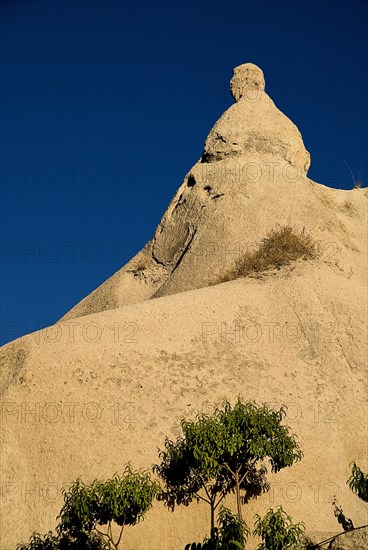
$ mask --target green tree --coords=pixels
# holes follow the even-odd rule
[[[256,518],[254,534],[260,536],[263,542],[258,545],[257,550],[296,550],[300,548],[305,529],[304,523],[292,524],[292,518],[280,507],[275,511],[270,509],[262,519],[257,513],[254,518]]]
[[[211,536],[202,543],[194,543],[186,545],[185,550],[232,550],[243,549],[250,533],[250,529],[247,526],[244,520],[240,519],[225,507],[221,506],[218,517],[218,528],[212,529]]]
[[[54,535],[51,531],[42,537],[39,533],[34,533],[31,537],[30,542],[26,544],[18,544],[15,550],[53,550],[59,547],[59,537]]]
[[[347,483],[351,490],[361,499],[366,502],[368,502],[368,474],[366,474],[357,466],[354,461],[351,466],[351,475],[348,480]]]
[[[53,534],[51,531],[43,536],[35,532],[31,537],[29,543],[16,545],[17,550],[111,550],[111,547],[108,542],[104,542],[100,537],[92,534],[85,534],[75,538],[74,536],[65,533],[61,534]]]
[[[90,484],[84,484],[81,480],[77,480],[68,491],[64,491],[64,505],[58,517],[60,521],[58,528],[58,533],[68,533],[77,539],[86,535],[95,534],[110,544],[112,548],[118,549],[121,541],[125,525],[134,525],[140,521],[151,507],[153,501],[159,490],[158,482],[152,480],[149,471],[133,471],[129,465],[125,468],[123,476],[114,475],[112,479],[104,481],[95,480]],[[114,522],[120,528],[116,540],[113,536],[113,526]],[[100,529],[105,526],[105,530]]]
[[[236,497],[238,518],[242,519],[241,502],[245,503],[270,489],[266,477],[267,471],[264,461],[269,459],[273,473],[291,465],[302,457],[302,453],[294,437],[289,434],[289,428],[281,424],[286,412],[285,406],[278,410],[272,410],[266,405],[258,406],[254,403],[242,403],[239,398],[233,408],[228,401],[224,401],[222,408],[216,408],[212,415],[199,414],[194,421],[181,420],[183,434],[174,441],[166,438],[164,450],[159,453],[161,464],[153,467],[164,482],[164,487],[159,496],[172,511],[176,505],[188,505],[194,500],[203,500],[211,506],[211,531],[214,527],[215,511],[225,496],[231,492],[235,493]]]
[[[220,509],[218,516],[220,550],[234,550],[237,548],[243,549],[250,533],[250,530],[247,526],[244,520],[233,514],[230,510],[223,506]]]

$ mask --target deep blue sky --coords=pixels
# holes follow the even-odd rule
[[[131,1],[91,0],[2,1],[1,59],[1,215],[1,342],[5,342],[53,322],[123,265],[149,239],[183,177],[200,156],[207,132],[232,101],[228,89],[233,67],[245,62],[257,63],[266,75],[266,90],[279,108],[298,125],[313,161],[309,177],[332,187],[351,188],[353,181],[343,160],[367,184],[367,2],[356,0],[337,1],[187,0]]]

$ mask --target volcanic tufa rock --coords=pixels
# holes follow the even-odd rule
[[[248,63],[235,68],[233,77],[230,83],[230,89],[236,103],[226,111],[214,126],[208,136],[204,147],[203,162],[210,162],[224,160],[230,158],[259,154],[271,156],[287,162],[294,168],[302,174],[306,174],[310,165],[310,156],[303,143],[300,133],[295,125],[277,109],[273,102],[264,91],[265,83],[262,71],[255,65]]]
[[[233,72],[233,76],[230,82],[230,91],[235,101],[237,101],[244,96],[249,99],[252,93],[254,101],[265,89],[265,81],[263,71],[255,65],[251,63],[246,63],[235,68]]]
[[[367,550],[368,546],[368,527],[366,527],[354,530],[340,535],[330,542],[328,546],[328,550]]]
[[[206,140],[201,158],[188,172],[158,226],[153,238],[137,255],[112,277],[65,315],[64,320],[139,302],[150,298],[208,286],[214,279],[214,273],[220,275],[228,267],[224,262],[224,248],[257,241],[264,236],[264,231],[274,225],[274,220],[278,219],[288,200],[273,202],[261,206],[252,202],[259,200],[266,185],[272,193],[276,188],[290,198],[296,192],[304,201],[315,200],[315,189],[306,176],[310,163],[310,156],[305,147],[299,130],[275,105],[266,93],[263,72],[255,64],[247,63],[235,68],[230,87],[236,103],[226,110],[211,130]],[[296,209],[305,205],[302,200],[291,208],[295,210],[295,219],[302,223],[307,211],[296,213]],[[213,248],[208,262],[202,261],[205,248]],[[234,257],[229,251],[225,258],[230,264]],[[236,223],[230,221],[236,211]],[[260,215],[263,223],[256,222]],[[308,188],[302,185],[308,181]]]
[[[279,111],[264,90],[263,72],[250,63],[235,69],[230,88],[236,101],[221,117],[208,135],[200,160],[189,170],[150,240],[124,267],[67,313],[59,323],[3,346],[0,359],[0,500],[0,550],[11,550],[34,531],[43,532],[53,528],[62,503],[61,489],[76,479],[109,478],[130,460],[134,467],[148,468],[158,461],[157,448],[163,448],[165,437],[176,438],[180,431],[180,420],[210,411],[225,398],[250,400],[288,407],[286,422],[297,436],[305,455],[299,463],[270,477],[271,491],[243,507],[244,517],[251,527],[254,513],[263,514],[268,508],[282,505],[295,521],[304,521],[310,536],[318,534],[318,540],[326,539],[340,530],[331,505],[335,495],[356,525],[368,524],[367,507],[346,485],[352,460],[367,472],[367,261],[367,192],[363,189],[335,190],[308,179],[309,156],[297,127]],[[170,514],[158,501],[142,523],[124,532],[126,550],[171,550],[208,535],[209,509],[202,503],[179,508]],[[257,249],[270,230],[287,225],[306,230],[318,244],[319,256],[252,276],[217,284],[244,254]],[[225,504],[234,508],[234,499],[230,495]]]

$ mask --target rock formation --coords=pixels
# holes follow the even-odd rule
[[[250,63],[236,67],[230,86],[235,103],[224,113],[211,130],[206,140],[202,157],[187,174],[164,215],[151,241],[123,268],[63,317],[67,319],[127,305],[151,298],[207,286],[213,276],[213,269],[219,269],[223,261],[223,250],[237,243],[257,242],[263,235],[265,226],[250,222],[244,203],[249,192],[246,186],[255,186],[255,192],[262,184],[275,185],[279,182],[288,185],[287,194],[292,195],[293,184],[303,183],[310,164],[310,156],[303,143],[300,133],[295,125],[279,111],[264,90],[264,78],[261,69]],[[202,261],[203,248],[211,243],[221,245],[218,251],[211,253],[211,265]],[[236,224],[227,221],[225,216],[237,216]],[[253,206],[253,197],[249,197],[249,209]],[[270,212],[272,223],[275,214]]]
[[[328,550],[366,550],[368,547],[368,527],[358,529],[340,535],[335,538],[328,546]]]
[[[245,64],[236,68],[230,86],[235,102],[220,118],[207,137],[200,160],[188,171],[158,226],[153,238],[130,262],[65,315],[56,325],[18,339],[2,348],[0,375],[1,401],[1,481],[0,549],[11,550],[34,531],[44,532],[53,527],[62,501],[59,490],[78,478],[105,478],[122,469],[128,460],[136,467],[149,467],[157,461],[157,448],[163,446],[165,436],[176,437],[181,419],[211,408],[225,398],[240,397],[289,407],[287,421],[304,449],[303,461],[271,478],[271,492],[244,507],[244,517],[251,525],[253,514],[281,504],[296,521],[304,521],[310,534],[319,532],[320,540],[339,531],[331,504],[335,495],[356,526],[368,522],[367,507],[345,485],[352,459],[367,471],[366,329],[367,317],[367,192],[363,189],[335,190],[307,179],[310,158],[297,127],[279,111],[264,90],[263,72],[253,64]],[[260,275],[216,284],[244,253],[257,247],[262,239],[279,224],[306,228],[320,245],[320,255],[313,261],[301,261]],[[178,508],[172,515],[157,502],[145,521],[126,531],[125,549],[136,550],[173,550],[207,535],[208,511],[203,505]]]

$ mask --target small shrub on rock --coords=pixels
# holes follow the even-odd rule
[[[260,536],[263,541],[258,545],[257,550],[296,550],[300,548],[302,543],[305,527],[304,523],[293,524],[292,519],[281,506],[275,511],[271,508],[262,519],[257,513],[256,516],[256,527],[254,534]]]
[[[269,232],[267,236],[262,240],[257,250],[246,254],[236,262],[235,267],[223,275],[215,284],[232,280],[243,277],[253,276],[274,269],[278,269],[299,259],[306,260],[314,259],[318,254],[317,245],[310,235],[305,229],[301,230],[296,230],[291,225],[287,225],[275,229]]]

